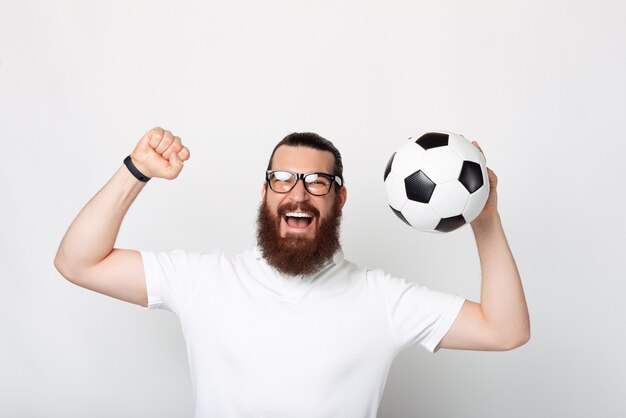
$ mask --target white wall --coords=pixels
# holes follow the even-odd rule
[[[400,354],[391,370],[379,417],[622,417],[626,412],[623,381],[626,374],[623,295],[626,291],[624,261],[624,118],[626,114],[626,5],[622,1],[393,1],[263,1],[109,2],[0,0],[0,271],[0,417],[191,417],[191,389],[182,336],[174,315],[148,311],[76,287],[62,279],[51,264],[58,244],[71,220],[94,193],[107,181],[146,130],[158,124],[182,136],[193,154],[181,176],[173,182],[154,180],[144,190],[126,218],[117,243],[120,247],[157,250],[223,248],[232,254],[252,245],[262,172],[274,143],[291,131],[313,130],[334,141],[344,154],[349,198],[344,217],[343,244],[347,257],[363,265],[382,268],[442,290],[477,299],[480,283],[477,255],[470,228],[441,236],[410,230],[386,206],[382,175],[388,157],[408,137],[426,128],[454,130],[479,141],[498,176],[501,215],[523,277],[532,318],[532,342],[516,351],[504,353],[444,351],[432,356],[416,346]],[[214,180],[225,172],[237,174],[230,189]]]

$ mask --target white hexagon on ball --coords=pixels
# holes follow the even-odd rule
[[[399,148],[395,155],[392,163],[391,172],[396,174],[399,178],[403,179],[409,175],[417,171],[422,164],[425,153],[424,149],[418,146],[414,141],[410,141]]]
[[[466,206],[469,199],[470,195],[466,188],[459,182],[455,180],[453,181],[437,185],[430,201],[430,205],[441,218],[446,218],[461,215]]]
[[[428,204],[407,200],[402,210],[402,214],[412,227],[428,231],[432,231],[438,224],[441,218],[433,209],[429,204]]]
[[[396,175],[394,171],[390,172],[385,181],[385,186],[387,194],[388,203],[396,210],[401,211],[407,200],[406,191],[404,187],[404,181]]]
[[[453,148],[461,157],[465,161],[470,161],[475,162],[480,164],[480,158],[482,154],[480,150],[469,141],[465,138],[459,135],[449,133],[449,146]]]
[[[484,183],[483,186],[470,195],[468,202],[462,214],[468,223],[472,221],[479,215],[483,208],[488,198],[490,188],[488,183]]]
[[[459,154],[449,147],[445,146],[430,149],[426,151],[422,165],[422,170],[431,180],[437,184],[444,183],[458,179],[459,173],[460,173],[463,161]]]

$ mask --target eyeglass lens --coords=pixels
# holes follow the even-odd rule
[[[314,195],[324,195],[328,193],[332,184],[331,179],[326,175],[313,173],[307,175],[302,179],[305,187],[308,192]],[[297,177],[294,173],[283,171],[276,171],[270,174],[270,181],[269,183],[272,190],[279,193],[285,193],[290,191],[295,185],[297,181]]]

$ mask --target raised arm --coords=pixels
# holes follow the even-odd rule
[[[508,244],[497,208],[497,178],[494,172],[488,169],[491,189],[489,198],[482,212],[471,224],[477,245],[482,273],[482,282],[480,303],[466,301],[453,325],[439,344],[439,348],[478,350],[510,350],[526,343],[530,337],[530,326],[529,315],[521,280],[515,261]]]
[[[79,213],[68,229],[60,244],[54,262],[55,267],[69,281],[82,287],[135,304],[147,306],[147,293],[141,256],[139,251],[114,248],[115,243],[122,221],[128,210],[146,183],[138,180],[123,164],[108,182],[86,205]],[[145,133],[131,154],[131,159],[136,168],[145,176],[172,179],[177,177],[190,155],[189,150],[183,146],[179,137],[174,136],[170,132],[157,127]]]

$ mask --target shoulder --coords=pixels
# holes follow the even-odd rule
[[[336,266],[336,271],[342,275],[342,276],[351,278],[353,282],[360,282],[363,287],[363,285],[371,289],[374,289],[378,291],[384,290],[388,281],[396,279],[382,269],[378,268],[369,268],[361,266],[351,261],[345,259]]]
[[[396,276],[380,268],[367,268],[359,267],[353,264],[355,271],[359,271],[366,283],[368,287],[380,292],[384,292],[388,297],[394,295],[398,296],[409,290],[425,289],[425,287],[414,281],[408,280],[404,278]]]
[[[348,260],[344,260],[342,264],[342,268],[346,271],[359,276],[369,284],[374,285],[382,285],[387,281],[394,278],[388,273],[380,268],[371,268],[360,266]]]

